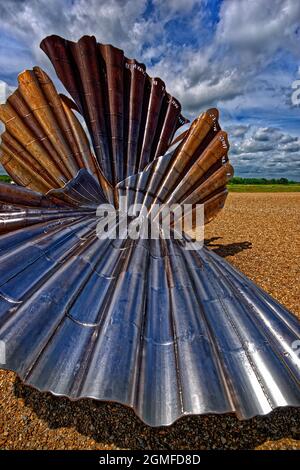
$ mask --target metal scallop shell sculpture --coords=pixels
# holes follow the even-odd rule
[[[94,37],[85,36],[76,43],[52,35],[43,40],[41,44],[71,98],[58,94],[53,83],[44,71],[37,67],[20,74],[18,88],[0,107],[0,117],[6,128],[2,135],[0,162],[16,184],[0,183],[0,339],[5,346],[6,358],[1,367],[15,371],[24,382],[44,391],[77,399],[86,397],[119,402],[132,407],[141,419],[152,426],[168,425],[183,415],[232,412],[242,419],[268,413],[277,406],[300,406],[300,358],[294,346],[300,338],[299,322],[293,315],[224,260],[204,247],[200,250],[186,250],[183,241],[175,238],[133,239],[126,237],[100,239],[97,235],[98,206],[105,203],[119,208],[120,201],[137,202],[150,211],[154,203],[203,204],[206,224],[223,208],[227,193],[226,184],[233,173],[227,154],[229,146],[226,133],[220,129],[217,109],[211,109],[201,114],[179,138],[172,140],[178,128],[188,122],[182,117],[180,103],[167,93],[162,79],[149,77],[143,64],[128,58],[118,48],[97,43]]]

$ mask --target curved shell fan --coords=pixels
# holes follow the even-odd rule
[[[0,157],[0,162],[8,173],[17,184],[44,193],[54,188],[62,187],[69,181],[76,176],[79,170],[84,168],[97,179],[108,199],[112,200],[112,188],[103,175],[98,163],[91,151],[87,137],[79,121],[71,109],[69,101],[57,93],[53,83],[45,72],[38,67],[20,74],[18,78],[19,85],[17,89],[7,100],[5,104],[0,105],[0,118],[4,123],[6,130],[1,136]]]
[[[99,218],[95,215],[99,204],[109,202],[118,205],[121,196],[126,196],[127,204],[140,203],[151,211],[153,203],[204,203],[206,223],[210,221],[223,206],[227,193],[226,184],[233,172],[227,156],[229,146],[226,134],[219,127],[217,110],[211,108],[194,121],[188,130],[170,145],[174,132],[182,121],[179,104],[162,89],[162,82],[148,78],[143,65],[127,58],[116,48],[97,44],[95,38],[84,37],[76,44],[51,35],[42,42],[59,75],[75,102],[57,93],[49,77],[37,67],[20,75],[18,89],[0,108],[0,117],[6,126],[1,145],[0,161],[17,184],[0,184],[0,339],[6,346],[6,362],[1,367],[16,371],[23,381],[39,389],[76,399],[86,397],[120,402],[132,407],[145,422],[154,426],[166,425],[187,414],[235,412],[241,419],[268,413],[278,406],[300,406],[300,360],[292,345],[300,339],[299,322],[293,315],[226,262],[205,247],[199,251],[185,250],[182,240],[100,239],[95,235]],[[73,110],[82,113],[92,138],[94,154],[84,131]]]
[[[17,89],[7,100],[5,104],[0,105],[0,118],[7,128],[2,135],[0,162],[16,183],[39,192],[46,193],[51,190],[62,187],[83,169],[87,170],[98,182],[104,195],[108,201],[118,205],[118,188],[112,186],[103,173],[103,168],[91,151],[88,139],[79,121],[71,108],[76,106],[72,101],[58,94],[52,81],[42,69],[36,67],[20,74],[18,78],[19,85]],[[223,206],[227,195],[226,184],[233,172],[227,157],[229,146],[226,133],[220,130],[217,109],[210,109],[194,121],[189,129],[173,147],[168,167],[164,168],[166,173],[158,178],[156,169],[158,158],[154,157],[152,181],[150,185],[150,191],[161,189],[157,196],[159,201],[161,190],[171,198],[172,189],[176,189],[176,194],[181,187],[180,198],[173,196],[173,202],[182,202],[184,197],[185,203],[193,203],[206,202],[206,221],[211,220]],[[112,162],[111,155],[104,157],[108,162]],[[167,123],[161,122],[163,134]],[[147,163],[146,158],[143,167]]]
[[[76,43],[64,39],[58,36],[49,36],[42,41],[41,48],[49,57],[60,79],[74,100],[85,120],[91,136],[96,157],[107,179],[114,185],[144,168],[148,162],[165,153],[176,130],[188,121],[181,115],[181,107],[178,101],[167,93],[164,82],[159,78],[151,78],[146,72],[145,66],[133,59],[128,59],[121,50],[110,45],[98,44],[94,36],[84,36]]]
[[[129,212],[131,205],[140,204],[151,213],[153,205],[157,203],[162,209],[166,205],[171,206],[175,204],[190,204],[192,208],[197,204],[204,204],[205,223],[211,221],[223,207],[228,193],[226,185],[233,174],[233,169],[228,160],[227,155],[229,146],[226,133],[220,130],[217,121],[218,113],[216,109],[211,109],[196,119],[180,144],[169,149],[169,153],[162,157],[157,158],[146,167],[143,171],[124,180],[117,185],[119,199],[122,196],[126,198],[127,207],[122,207]]]

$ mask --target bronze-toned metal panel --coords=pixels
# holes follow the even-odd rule
[[[166,144],[170,143],[177,128],[187,122],[179,112],[174,112],[170,109],[167,113],[162,104],[167,94],[163,82],[158,78],[151,78],[146,74],[144,65],[126,57],[122,51],[110,45],[98,44],[94,36],[84,36],[76,43],[54,35],[46,38],[41,42],[41,47],[51,60],[59,77],[74,100],[86,121],[92,140],[96,156],[104,174],[111,184],[115,185],[124,178],[142,170],[149,161],[155,157],[156,153],[166,149]],[[178,102],[174,99],[173,105]]]

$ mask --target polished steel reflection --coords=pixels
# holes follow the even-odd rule
[[[164,83],[147,75],[144,65],[125,57],[123,51],[97,43],[95,38],[85,36],[76,43],[52,35],[41,43],[73,100],[58,94],[49,77],[38,67],[20,74],[18,88],[0,108],[0,116],[6,127],[1,143],[0,160],[16,184],[0,183],[0,340],[6,344],[6,363],[2,367],[16,372],[24,382],[39,389],[75,399],[90,398],[120,402],[133,408],[142,420],[152,426],[169,425],[183,415],[210,413],[236,413],[240,419],[268,413],[278,406],[300,406],[300,357],[293,345],[300,339],[299,320],[224,260],[206,248],[199,251],[186,251],[184,240],[98,239],[95,231],[99,220],[95,213],[99,204],[108,203],[118,206],[122,196],[128,205],[139,203],[151,213],[154,204],[204,204],[205,222],[209,223],[223,207],[227,196],[226,184],[234,173],[228,159],[229,144],[226,133],[220,129],[217,109],[210,109],[200,115],[187,130],[172,142],[176,129],[185,122],[178,101],[166,93]],[[78,111],[83,116],[90,134],[93,150],[78,116]]]

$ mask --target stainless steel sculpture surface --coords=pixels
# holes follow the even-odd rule
[[[152,426],[168,425],[183,415],[191,414],[235,412],[240,419],[268,413],[277,406],[300,406],[300,359],[296,346],[300,336],[299,320],[224,260],[206,248],[190,251],[185,249],[183,239],[99,239],[96,234],[98,205],[106,203],[118,207],[122,196],[129,203],[138,203],[149,211],[154,203],[204,204],[205,224],[213,219],[223,207],[227,195],[226,184],[233,172],[227,156],[229,146],[226,133],[220,129],[217,109],[211,109],[201,114],[179,138],[172,142],[176,130],[188,121],[181,115],[181,104],[168,94],[162,81],[148,76],[144,65],[126,57],[120,49],[97,43],[94,37],[83,36],[76,44],[53,35],[42,41],[41,47],[48,55],[72,99],[58,93],[48,75],[38,67],[20,74],[18,88],[0,108],[0,118],[5,125],[1,145],[0,162],[16,184],[0,184],[0,340],[5,344],[6,360],[0,367],[16,371],[23,381],[41,390],[76,399],[87,397],[120,402],[133,408],[143,421]],[[83,119],[89,134],[89,140],[82,124]]]

